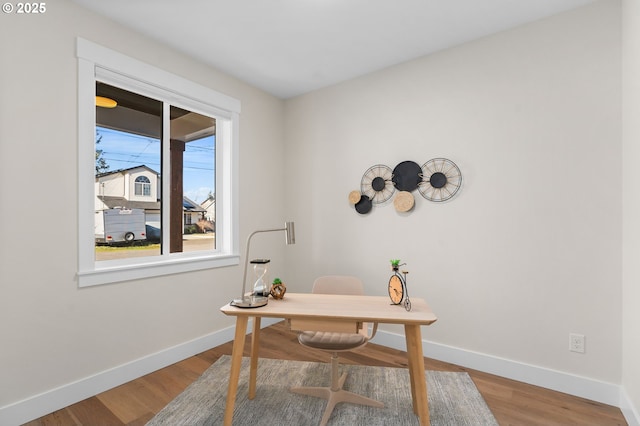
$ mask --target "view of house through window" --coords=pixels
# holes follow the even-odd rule
[[[97,261],[151,256],[172,253],[215,249],[215,119],[201,114],[171,105],[166,109],[163,102],[104,83],[96,82],[96,100],[95,181],[95,257]],[[163,135],[164,120],[168,120],[169,135]],[[168,170],[169,185],[163,182],[163,170]]]

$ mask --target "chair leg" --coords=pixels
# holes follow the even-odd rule
[[[330,387],[301,387],[291,388],[290,391],[295,393],[307,395],[328,400],[320,425],[325,426],[329,419],[336,404],[343,402],[365,405],[379,408],[383,408],[384,404],[373,399],[342,389],[347,376],[346,372],[339,377],[339,366],[337,353],[333,353],[331,361],[331,368],[332,382]]]

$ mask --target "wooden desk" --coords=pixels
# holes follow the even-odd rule
[[[288,293],[283,300],[271,300],[265,307],[244,309],[226,305],[221,308],[222,313],[237,317],[224,422],[224,426],[231,426],[237,391],[248,321],[250,317],[254,318],[252,340],[249,385],[249,399],[255,398],[260,327],[261,317],[282,318],[289,320],[293,330],[313,330],[320,331],[357,332],[364,322],[398,324],[404,325],[414,414],[419,417],[421,425],[430,425],[420,325],[429,325],[438,319],[423,299],[411,299],[412,310],[408,312],[400,305],[391,305],[388,298],[384,296],[364,296]]]

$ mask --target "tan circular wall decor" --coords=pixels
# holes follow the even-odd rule
[[[414,207],[415,201],[413,196],[410,192],[406,191],[399,191],[395,198],[393,203],[395,208],[397,212],[408,212]]]
[[[349,198],[348,196],[349,202],[352,206],[353,205],[357,204],[360,200],[361,199],[361,195],[360,191],[354,190],[349,193]]]

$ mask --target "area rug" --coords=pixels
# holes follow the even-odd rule
[[[288,389],[295,386],[326,386],[330,379],[330,365],[322,363],[259,359],[256,397],[252,401],[247,398],[248,386],[249,358],[244,358],[240,377],[233,421],[234,425],[278,425],[313,426],[318,425],[325,409],[326,401],[308,396],[291,393]],[[384,409],[341,403],[336,406],[329,421],[329,425],[369,426],[380,425],[418,425],[419,421],[413,412],[408,370],[401,368],[376,367],[353,365],[341,365],[341,372],[348,371],[344,389],[371,397],[384,403]],[[231,357],[223,356],[208,369],[193,383],[148,422],[147,426],[186,425],[222,425],[224,417]],[[496,420],[467,373],[427,371],[428,396],[431,424],[435,426],[442,425],[497,425]]]

